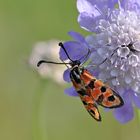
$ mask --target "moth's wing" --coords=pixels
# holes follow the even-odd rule
[[[104,89],[103,88],[105,89],[103,90],[101,90],[101,94],[100,95],[96,101],[98,104],[104,107],[109,108],[116,108],[120,107],[124,104],[123,100],[119,94],[118,94],[113,90],[109,87],[105,86],[104,86],[100,88]]]
[[[93,97],[91,97],[87,95],[81,96],[80,94],[80,97],[86,109],[93,118],[97,121],[101,121],[101,117],[97,106],[95,102],[92,98]]]
[[[89,84],[87,86],[87,90],[92,97],[95,102],[104,107],[109,108],[115,108],[120,107],[124,104],[123,100],[119,94],[118,94],[108,86],[101,81],[102,80],[97,80],[97,79],[93,81],[92,79]]]
[[[96,104],[89,104],[85,106],[90,115],[97,121],[101,121],[101,117],[98,109]]]

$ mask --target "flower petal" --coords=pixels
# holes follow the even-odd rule
[[[138,64],[139,59],[137,55],[133,54],[128,57],[128,61],[129,65],[133,65],[132,66],[136,67]]]
[[[93,65],[88,65],[86,68],[93,76],[97,78],[99,74],[99,69],[95,66],[94,68]]]
[[[135,93],[133,95],[132,93],[132,98],[134,103],[136,106],[136,107],[140,108],[140,95]]]
[[[71,82],[70,75],[70,70],[68,69],[66,69],[63,74],[63,77],[64,81],[69,82]]]
[[[78,10],[81,14],[82,12],[86,12],[91,14],[95,14],[97,12],[97,9],[95,9],[95,0],[94,1],[92,0],[91,2],[90,0],[77,0],[77,8]],[[96,11],[96,12],[95,11]],[[95,12],[95,13],[94,13]],[[99,12],[98,13],[99,13]]]
[[[69,56],[72,60],[78,60],[82,57],[86,55],[88,52],[88,46],[85,46],[85,44],[79,43],[75,41],[67,41],[69,42],[65,42],[64,45],[65,48]],[[60,52],[59,53],[61,61],[62,60],[67,60],[68,58],[68,57],[62,48],[60,48]]]
[[[134,113],[132,105],[130,98],[129,92],[128,94],[126,90],[125,97],[123,98],[124,100],[124,105],[120,108],[115,109],[113,113],[116,119],[121,123],[126,123],[131,120],[133,119]]]
[[[119,47],[117,51],[118,56],[123,57],[127,57],[127,56],[130,52],[129,48],[127,47]]]
[[[133,46],[135,50],[140,51],[140,41],[136,41],[138,42],[135,42]]]
[[[93,14],[89,14],[89,13],[84,12],[82,13],[78,16],[78,21],[80,25],[83,29],[88,30],[86,31],[96,32],[96,27],[95,29],[96,25],[96,21],[100,19],[100,17],[95,18]]]
[[[65,95],[66,94],[70,96],[78,96],[78,94],[74,87],[70,87],[70,88],[65,89],[64,93],[65,91]]]
[[[84,43],[85,42],[85,38],[79,33],[72,31],[71,30],[68,34],[72,37],[74,37],[72,38],[76,40],[76,41]]]
[[[98,65],[103,66],[101,65],[100,65],[105,59],[106,58],[102,58],[97,52],[92,52],[91,57],[91,61],[92,59],[91,63],[92,61],[91,65]],[[102,56],[104,57],[106,55]],[[105,67],[106,67],[106,66],[105,65]]]
[[[77,0],[77,7],[79,12],[82,13],[80,12],[85,12],[95,14],[98,8],[99,9],[104,15],[105,10],[106,12],[108,8],[113,9],[114,9],[115,6],[118,2],[118,0],[101,0],[103,1],[97,0]],[[97,8],[95,8],[95,4],[97,7]]]
[[[120,4],[122,8],[124,8],[126,10],[132,10],[136,11],[140,10],[140,1],[138,0],[121,0]]]

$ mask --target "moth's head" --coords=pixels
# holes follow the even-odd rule
[[[75,66],[79,67],[81,63],[80,60],[74,60],[76,61],[71,61],[70,64],[71,67],[75,67]]]

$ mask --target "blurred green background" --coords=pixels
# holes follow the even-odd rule
[[[64,40],[71,39],[67,34],[68,31],[73,30],[87,34],[78,26],[77,19],[76,0],[26,0],[22,1],[18,0],[0,0],[0,140],[75,140],[96,139],[101,140],[105,139],[112,140],[136,140],[140,139],[140,122],[138,122],[138,117],[136,112],[134,120],[124,125],[121,124],[114,119],[112,113],[104,113],[103,109],[100,108],[103,120],[100,124],[92,119],[85,110],[81,102],[78,98],[69,97],[64,94],[64,87],[56,84],[56,83],[50,80],[46,81],[41,80],[39,76],[29,67],[27,62],[31,52],[33,44],[39,41],[49,40],[53,38]]]

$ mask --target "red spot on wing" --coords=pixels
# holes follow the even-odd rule
[[[91,93],[93,99],[96,101],[101,94],[101,92],[99,88],[94,88]]]

